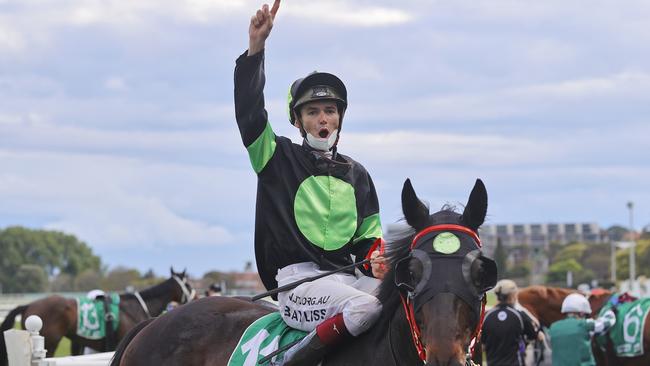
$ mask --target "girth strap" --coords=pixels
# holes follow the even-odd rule
[[[105,320],[106,335],[104,341],[104,351],[108,352],[114,350],[116,345],[116,333],[113,328],[113,322],[115,321],[115,317],[111,310],[112,298],[109,293],[103,297]]]

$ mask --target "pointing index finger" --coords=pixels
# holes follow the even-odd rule
[[[281,0],[274,0],[274,3],[271,10],[270,11],[272,17],[274,18],[279,9]]]

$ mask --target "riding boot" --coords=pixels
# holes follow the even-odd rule
[[[280,366],[308,366],[317,365],[325,355],[330,347],[322,343],[315,330],[310,333],[297,344],[286,351],[282,358],[281,362],[276,365]]]
[[[281,362],[276,365],[283,366],[316,366],[333,346],[343,340],[351,336],[350,335],[344,323],[342,313],[337,315],[325,321],[319,325],[296,345],[287,350],[282,358]]]

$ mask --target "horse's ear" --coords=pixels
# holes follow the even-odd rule
[[[174,274],[173,266],[170,266],[170,276],[174,276],[175,272]]]
[[[402,207],[403,213],[408,224],[415,229],[419,231],[427,226],[429,221],[429,209],[417,196],[411,184],[410,179],[406,179],[402,192]]]
[[[462,222],[470,228],[476,231],[484,222],[487,212],[487,191],[481,179],[477,179],[475,184],[471,192],[466,206],[462,215]]]

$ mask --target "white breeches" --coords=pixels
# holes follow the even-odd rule
[[[381,281],[364,275],[356,276],[344,273],[338,273],[305,283],[292,290],[280,293],[278,299],[281,316],[290,327],[309,332],[313,331],[321,322],[342,312],[345,325],[351,335],[357,336],[367,330],[380,316],[382,306],[374,295]],[[287,266],[279,270],[276,278],[279,287],[305,278],[315,276],[324,272],[313,262],[305,262]]]

